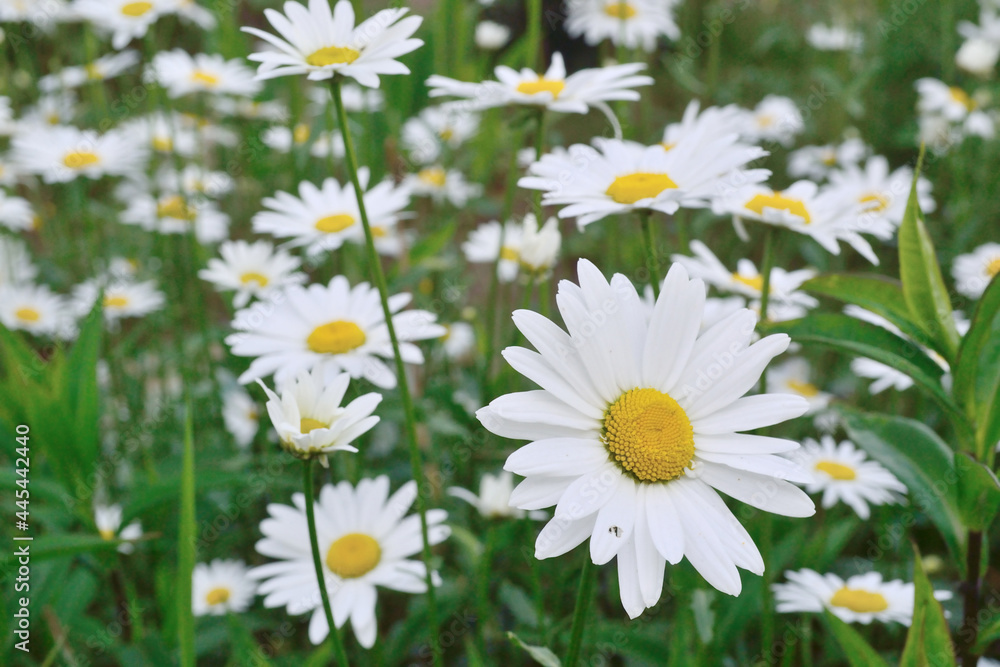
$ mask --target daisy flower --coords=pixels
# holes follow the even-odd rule
[[[462,249],[468,262],[491,264],[499,259],[497,266],[497,276],[501,282],[509,283],[515,280],[519,272],[519,264],[522,228],[511,221],[502,226],[499,222],[494,220],[481,225],[471,232],[468,239],[462,244]]]
[[[980,8],[979,26],[969,21],[960,21],[957,27],[958,32],[966,39],[956,54],[956,63],[963,69],[979,76],[986,78],[990,76],[1000,57],[1000,5],[989,7],[984,3]]]
[[[32,263],[30,254],[24,242],[19,239],[9,237],[5,235],[0,235],[0,287],[30,283],[36,278],[38,271],[37,267]]]
[[[9,195],[0,188],[0,226],[4,226],[13,231],[27,231],[35,228],[35,215],[29,202],[23,198]]]
[[[680,39],[681,33],[672,15],[676,0],[578,0],[567,4],[566,32],[572,37],[583,37],[588,45],[595,46],[608,39],[617,46],[651,52],[656,49],[656,42],[661,35],[673,40]]]
[[[192,577],[192,611],[195,616],[214,615],[224,615],[228,613],[239,613],[245,611],[253,600],[256,590],[256,583],[248,577],[248,569],[243,561],[214,559],[210,564],[199,563],[194,566]]]
[[[341,405],[350,381],[349,373],[341,373],[325,383],[322,369],[317,368],[310,372],[303,371],[281,391],[280,397],[264,385],[261,380],[257,380],[269,399],[266,406],[271,421],[278,434],[283,449],[298,458],[305,459],[318,458],[324,467],[328,466],[327,455],[336,451],[358,452],[350,443],[371,429],[380,419],[372,414],[382,399],[381,393],[372,392],[358,397],[345,406]]]
[[[780,333],[750,344],[757,318],[750,310],[739,310],[699,336],[706,290],[701,280],[689,280],[684,267],[672,265],[652,312],[647,311],[630,281],[619,273],[609,283],[591,262],[579,260],[579,286],[562,280],[556,299],[568,332],[538,314],[520,309],[513,314],[514,324],[539,353],[513,346],[502,353],[513,368],[543,388],[501,396],[476,414],[486,429],[502,437],[533,441],[511,454],[503,468],[526,477],[511,494],[511,506],[532,511],[555,505],[554,517],[539,534],[534,553],[540,559],[564,554],[589,538],[592,562],[602,565],[617,556],[621,601],[632,619],[660,600],[666,561],[676,565],[685,556],[710,585],[733,596],[741,591],[739,567],[761,574],[765,565],[750,536],[721,499],[719,492],[763,510],[790,516],[811,516],[816,510],[806,494],[786,480],[805,482],[810,477],[789,460],[775,455],[799,447],[790,440],[737,433],[779,423],[805,414],[807,402],[797,395],[773,394],[741,397],[754,387],[768,362],[787,348],[791,339]]]
[[[434,202],[439,204],[445,202],[459,208],[464,207],[469,200],[481,195],[483,190],[481,184],[468,182],[465,177],[460,171],[453,169],[446,169],[438,164],[424,168],[414,174],[407,174],[403,180],[403,186],[408,188],[414,196],[431,197]]]
[[[245,448],[251,444],[259,429],[259,413],[258,406],[243,387],[237,386],[231,386],[224,391],[222,399],[222,416],[226,430],[232,435],[238,447]]]
[[[767,376],[767,392],[772,393],[790,393],[798,395],[806,399],[810,405],[806,415],[813,415],[826,409],[834,396],[822,391],[810,381],[812,373],[808,361],[802,358],[792,358],[770,370]]]
[[[453,150],[458,148],[477,132],[479,125],[479,118],[477,114],[439,107],[427,107],[416,117],[410,119],[403,125],[401,139],[403,147],[414,161],[419,164],[428,164],[437,161],[445,146]]]
[[[774,95],[767,95],[753,110],[746,113],[742,124],[741,133],[745,139],[754,143],[763,142],[774,142],[786,147],[791,146],[796,136],[804,130],[804,123],[801,112],[792,100],[786,97]]]
[[[451,487],[447,489],[448,494],[466,502],[476,509],[481,516],[490,519],[500,519],[507,518],[520,519],[526,517],[535,520],[544,520],[549,517],[545,512],[537,511],[528,512],[511,506],[509,501],[514,487],[514,474],[505,470],[495,475],[487,473],[480,479],[479,491],[478,495],[461,487]]]
[[[49,288],[43,285],[26,284],[0,284],[0,322],[9,330],[22,330],[37,336],[51,336],[61,338],[71,337],[73,322],[68,310],[65,298],[52,292]]]
[[[275,293],[266,306],[258,303],[236,313],[232,326],[238,331],[225,339],[235,356],[255,357],[248,370],[240,376],[239,382],[244,384],[274,373],[276,384],[280,386],[303,370],[319,368],[328,382],[344,370],[355,378],[363,377],[379,387],[392,390],[398,379],[383,359],[391,359],[393,354],[377,289],[364,282],[352,287],[344,276],[335,276],[328,285],[291,286]],[[389,302],[404,362],[412,364],[423,364],[423,354],[413,341],[437,338],[445,333],[433,313],[421,310],[400,311],[412,300],[410,294],[402,293],[390,297]]]
[[[130,543],[139,539],[144,534],[139,520],[133,521],[120,530],[122,519],[122,507],[118,504],[108,506],[95,504],[94,511],[94,519],[99,534],[105,541],[120,540],[124,541],[116,548],[120,553],[129,554],[134,551],[134,545]]]
[[[204,30],[212,30],[216,24],[216,20],[212,11],[200,5],[194,0],[174,0],[170,9],[183,19],[194,23]]]
[[[14,116],[14,112],[11,106],[11,102],[9,96],[0,96],[0,136],[6,136],[12,134],[17,128],[17,123]]]
[[[171,4],[170,0],[75,0],[73,10],[82,18],[90,22],[97,27],[112,34],[112,45],[115,50],[121,50],[133,39],[144,37],[150,26],[163,14],[169,10]]]
[[[854,52],[860,50],[863,43],[863,38],[860,32],[841,25],[829,25],[819,23],[811,25],[806,35],[806,40],[811,47],[823,51],[847,51]]]
[[[426,593],[426,568],[422,562],[409,558],[423,549],[418,515],[402,518],[417,496],[417,483],[409,481],[390,497],[388,476],[362,480],[354,488],[347,482],[323,486],[314,506],[325,582],[337,627],[342,627],[350,617],[353,631],[362,647],[371,648],[377,636],[376,586],[409,593]],[[264,606],[268,608],[285,606],[289,614],[296,615],[313,611],[307,635],[314,645],[326,639],[329,629],[321,601],[312,555],[303,494],[294,494],[293,507],[277,504],[268,505],[269,517],[263,520],[260,527],[264,537],[255,545],[258,553],[278,560],[252,569],[249,576],[260,581],[258,593],[265,596]],[[450,530],[444,523],[448,513],[433,508],[427,512],[430,544],[438,544],[448,537]],[[440,579],[435,572],[432,577],[435,586],[439,585]]]
[[[535,214],[529,213],[524,216],[522,223],[521,245],[519,260],[521,268],[538,276],[547,276],[557,261],[562,239],[557,218],[551,217],[540,228]]]
[[[201,142],[194,128],[188,126],[180,115],[175,113],[169,115],[157,112],[148,116],[128,121],[122,124],[121,131],[130,136],[132,142],[161,154],[174,154],[189,158],[199,152]]]
[[[355,27],[355,14],[350,0],[339,0],[331,12],[328,0],[309,0],[308,8],[297,2],[285,2],[283,14],[271,9],[265,9],[264,14],[281,38],[252,27],[241,28],[277,48],[279,52],[262,52],[251,54],[249,59],[260,63],[257,75],[258,80],[307,73],[310,80],[324,80],[336,76],[355,79],[359,84],[371,88],[380,87],[379,75],[408,74],[410,69],[394,59],[421,47],[424,41],[411,38],[423,20],[419,16],[402,17],[409,11],[404,8],[382,10]]]
[[[734,104],[723,107],[708,107],[701,112],[699,100],[693,100],[686,106],[681,122],[669,124],[665,129],[661,146],[666,150],[671,150],[683,139],[691,135],[696,135],[709,139],[722,135],[732,134],[734,129],[742,120],[745,111]]]
[[[304,122],[296,124],[292,129],[285,125],[273,126],[264,131],[261,138],[264,144],[274,150],[287,153],[295,147],[307,144],[312,136],[312,129],[309,124]]]
[[[106,323],[114,327],[121,319],[140,317],[162,309],[165,303],[165,296],[156,286],[155,281],[134,282],[126,280],[114,280],[103,286],[103,310]],[[103,279],[94,279],[80,284],[73,290],[73,308],[78,317],[84,315],[90,311],[102,289]]]
[[[92,130],[81,130],[70,126],[42,127],[36,126],[14,137],[12,143],[11,159],[24,172],[41,175],[46,183],[70,182],[79,176],[95,179],[107,175],[130,176],[144,171],[148,153],[145,148],[137,145],[128,133],[120,130],[112,130],[102,135]]]
[[[580,229],[607,216],[639,210],[651,210],[673,215],[679,208],[707,208],[721,190],[731,187],[729,183],[760,183],[771,173],[762,169],[742,169],[747,163],[767,154],[761,149],[738,143],[736,134],[707,136],[701,132],[689,134],[668,150],[659,144],[647,147],[633,142],[596,138],[593,147],[579,144],[547,154],[530,166],[527,176],[518,181],[519,187],[544,191],[542,204],[564,206],[558,214],[560,218],[576,218]]]
[[[103,56],[84,66],[73,66],[64,68],[57,73],[44,76],[38,81],[38,87],[44,93],[54,93],[62,90],[81,87],[91,81],[105,81],[116,77],[135,66],[140,60],[140,54],[132,49]]]
[[[932,78],[920,78],[915,84],[919,96],[917,108],[920,113],[940,115],[952,122],[963,121],[976,109],[976,104],[965,90],[956,86],[949,86],[940,80]]]
[[[151,194],[143,192],[135,194],[127,199],[127,208],[120,214],[121,223],[137,225],[147,230],[165,234],[185,234],[191,231],[201,244],[215,243],[227,239],[230,220],[228,215],[220,211],[216,203],[211,200],[198,197],[190,197],[176,193],[165,193],[156,198]]]
[[[787,455],[804,469],[812,472],[812,480],[806,484],[807,494],[823,493],[822,506],[829,509],[839,501],[849,505],[861,519],[866,520],[870,517],[869,505],[899,504],[906,501],[901,497],[907,493],[907,487],[880,464],[870,459],[850,441],[845,440],[837,444],[831,435],[823,435],[820,442],[807,438],[800,449]]]
[[[287,106],[280,100],[257,101],[244,98],[216,97],[209,99],[213,108],[222,115],[254,120],[261,120],[288,123],[289,113]]]
[[[179,172],[170,165],[163,165],[156,175],[156,181],[161,191],[174,192],[182,192],[192,197],[203,196],[215,198],[229,193],[233,190],[234,184],[232,177],[224,172],[207,170],[203,165],[193,164],[187,164]]]
[[[234,307],[242,308],[253,298],[265,298],[274,290],[305,282],[306,275],[298,271],[301,261],[283,250],[275,250],[271,242],[259,241],[252,244],[245,241],[226,241],[218,248],[222,259],[215,258],[209,259],[207,268],[199,271],[199,277],[211,283],[220,291],[236,290],[233,300]]]
[[[72,13],[64,0],[45,0],[44,4],[41,0],[0,0],[0,22],[16,22],[29,21],[35,26],[44,30],[48,30],[54,22],[65,20],[71,17]]]
[[[637,101],[641,95],[633,88],[653,84],[652,77],[637,74],[645,68],[645,63],[636,63],[584,69],[567,76],[566,68],[561,53],[555,52],[547,71],[541,75],[528,68],[517,71],[505,66],[499,66],[494,70],[498,80],[479,83],[464,82],[433,74],[427,81],[430,97],[448,96],[462,98],[461,102],[450,102],[449,106],[467,111],[480,110],[509,105],[535,106],[561,113],[587,113],[591,107],[613,100]]]
[[[913,617],[914,585],[900,580],[884,581],[880,573],[870,572],[850,577],[845,581],[833,573],[822,575],[808,568],[798,571],[785,571],[788,583],[772,585],[776,603],[776,610],[780,613],[793,613],[800,612],[821,613],[825,608],[845,622],[869,625],[873,620],[883,623],[896,622],[909,627]],[[947,591],[935,591],[935,598],[942,600],[950,599],[951,593]]]
[[[497,51],[504,47],[510,40],[511,33],[510,28],[502,24],[487,20],[477,23],[474,34],[474,42],[477,47],[485,51]]]
[[[836,168],[844,169],[853,168],[869,153],[869,148],[862,139],[852,138],[846,140],[840,144],[833,144],[821,146],[805,146],[789,153],[788,160],[788,174],[795,178],[805,178],[817,181],[824,179]]]
[[[843,190],[844,196],[858,203],[856,228],[863,231],[872,224],[877,227],[886,219],[895,229],[902,223],[913,179],[913,170],[906,166],[890,172],[888,161],[884,156],[873,156],[867,160],[863,169],[854,165],[830,173],[830,186]],[[930,193],[932,185],[925,177],[919,177],[917,184],[917,197],[922,212],[927,213],[935,210],[936,204]]]
[[[40,97],[35,105],[29,107],[24,111],[18,124],[21,129],[28,129],[39,126],[43,127],[63,125],[71,123],[77,111],[78,104],[73,91],[60,91],[55,93],[45,94]]]
[[[202,92],[252,97],[261,90],[262,84],[254,79],[254,73],[238,59],[226,60],[220,55],[199,53],[192,56],[180,49],[157,53],[152,60],[150,72],[153,78],[165,88],[171,98],[177,98],[194,93]]]
[[[17,184],[20,177],[20,173],[17,167],[8,159],[6,155],[0,154],[0,185],[11,186]],[[2,122],[0,122],[0,135],[2,135]]]
[[[327,178],[319,188],[307,181],[301,182],[298,187],[299,197],[279,190],[274,197],[266,197],[262,203],[267,210],[258,213],[251,219],[255,233],[269,234],[277,238],[289,238],[287,245],[291,247],[304,247],[308,256],[338,249],[346,241],[364,243],[363,229],[353,185],[349,182],[342,185],[332,178]],[[405,215],[404,210],[409,204],[410,190],[406,185],[397,186],[387,179],[368,189],[370,172],[364,168],[359,171],[359,182],[365,191],[363,196],[369,223],[372,227],[386,228],[394,226]]]
[[[952,267],[952,275],[955,281],[957,291],[970,299],[976,299],[980,298],[989,284],[1000,272],[1000,243],[986,243],[974,249],[971,253],[960,255],[955,258]]]
[[[476,350],[476,337],[474,327],[467,322],[462,321],[444,325],[446,333],[440,338],[445,355],[453,361],[467,361],[472,358]]]

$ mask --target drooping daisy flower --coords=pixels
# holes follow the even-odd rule
[[[424,563],[409,558],[423,549],[418,515],[402,518],[418,494],[416,482],[409,481],[390,497],[388,476],[360,480],[356,488],[345,482],[323,487],[315,504],[316,522],[325,581],[337,627],[342,627],[350,617],[353,632],[363,647],[372,648],[378,631],[375,610],[377,598],[376,586],[409,593],[426,593],[426,569]],[[265,596],[264,606],[268,608],[285,606],[290,615],[312,612],[308,635],[313,644],[322,643],[329,631],[318,588],[305,513],[305,496],[296,493],[293,498],[294,507],[277,504],[268,505],[269,518],[261,522],[262,539],[255,545],[258,553],[279,560],[251,569],[249,577],[261,580],[257,593]],[[433,508],[427,512],[430,544],[438,544],[448,537],[450,530],[444,523],[448,513]],[[439,586],[440,578],[433,572],[433,584]]]
[[[305,282],[306,275],[298,271],[301,264],[299,259],[265,241],[259,241],[252,244],[245,241],[227,241],[220,246],[219,251],[222,259],[213,258],[208,261],[208,267],[199,271],[199,277],[212,283],[220,291],[236,290],[233,300],[234,307],[243,308],[251,298],[265,298],[274,290]]]
[[[33,229],[35,225],[35,215],[29,202],[21,197],[13,196],[0,189],[0,225],[15,231],[24,231]]]
[[[511,222],[501,226],[499,222],[494,220],[481,225],[471,232],[468,239],[462,244],[463,253],[469,263],[482,263],[491,264],[499,259],[497,266],[497,276],[501,282],[508,283],[515,280],[519,272],[519,264],[521,240],[521,227]]]
[[[73,307],[78,317],[84,315],[90,311],[94,304],[103,286],[103,309],[105,321],[113,327],[122,319],[140,317],[162,309],[165,303],[165,296],[157,287],[155,281],[134,282],[127,280],[106,281],[101,278],[82,283],[75,288],[73,294]]]
[[[588,45],[595,46],[608,39],[617,46],[651,52],[656,49],[656,42],[661,35],[673,40],[680,39],[681,32],[672,15],[676,0],[580,0],[567,3],[566,32],[572,37],[583,37]]]
[[[618,100],[635,101],[641,97],[635,87],[653,84],[653,78],[637,74],[645,68],[645,64],[635,63],[599,68],[582,69],[568,76],[562,56],[558,52],[553,54],[549,69],[541,75],[527,68],[517,71],[505,66],[495,68],[497,80],[478,83],[464,82],[433,74],[427,81],[430,97],[458,97],[462,100],[445,105],[467,111],[481,110],[513,104],[542,107],[560,113],[587,113],[591,107],[603,102]]]
[[[195,616],[214,615],[224,615],[228,613],[239,613],[245,611],[253,600],[256,590],[256,583],[248,577],[248,569],[243,561],[214,559],[210,564],[199,563],[195,565],[192,576],[192,611]]]
[[[771,513],[809,517],[816,510],[806,494],[786,480],[808,481],[808,475],[778,454],[798,448],[793,441],[738,433],[801,416],[808,408],[804,398],[783,393],[741,397],[754,386],[767,363],[790,345],[787,335],[770,335],[750,345],[757,317],[743,308],[699,336],[706,289],[700,280],[689,280],[683,267],[673,264],[651,314],[627,278],[616,274],[609,283],[592,263],[582,259],[578,265],[580,285],[561,281],[556,300],[569,332],[531,311],[518,310],[513,322],[539,352],[515,347],[503,351],[508,363],[543,389],[500,396],[476,415],[488,430],[503,437],[533,441],[510,455],[504,468],[527,478],[512,493],[511,505],[530,511],[555,505],[554,517],[539,534],[534,552],[539,559],[563,554],[589,538],[592,561],[603,564],[617,556],[622,605],[633,619],[660,599],[665,562],[676,564],[685,556],[710,585],[735,596],[741,589],[739,566],[760,575],[765,566],[752,540],[724,503],[718,491]]]
[[[788,174],[795,178],[806,178],[818,181],[824,179],[836,168],[845,169],[856,167],[859,162],[869,153],[869,148],[862,139],[852,138],[836,145],[807,146],[797,149],[789,154],[788,167]]]
[[[862,232],[869,227],[881,229],[885,219],[895,228],[902,223],[913,178],[913,170],[905,166],[890,172],[888,161],[882,156],[874,156],[868,159],[863,170],[857,166],[851,166],[829,173],[831,186],[842,190],[846,198],[856,201],[860,206],[856,214],[858,218],[856,228]],[[921,211],[925,213],[934,211],[936,207],[931,191],[931,182],[921,176],[917,183],[917,196]]]
[[[558,257],[562,240],[557,218],[551,217],[540,228],[535,214],[529,213],[524,216],[522,224],[521,244],[519,262],[522,269],[544,278],[550,273]]]
[[[158,53],[154,56],[149,74],[166,89],[170,97],[177,98],[193,93],[202,92],[217,94],[228,94],[251,97],[261,90],[262,84],[254,78],[254,73],[238,59],[226,60],[221,55],[198,53],[193,56],[180,49]]]
[[[364,237],[360,214],[353,185],[349,182],[342,185],[332,178],[327,178],[320,189],[308,181],[301,182],[298,187],[299,197],[280,191],[262,202],[267,209],[256,214],[252,221],[254,231],[280,238],[289,238],[287,245],[291,247],[304,247],[307,254],[314,255],[339,248],[346,241],[363,242]],[[397,186],[387,179],[368,189],[369,175],[368,169],[360,169],[359,181],[364,191],[364,201],[369,223],[372,227],[391,228],[406,214],[402,212],[409,205],[410,191],[406,185]]]
[[[51,336],[61,338],[71,337],[74,323],[68,309],[65,298],[52,292],[47,286],[25,284],[0,284],[0,322],[8,329],[26,331],[37,336]]]
[[[526,517],[535,520],[545,520],[549,516],[544,512],[536,510],[528,512],[511,506],[510,501],[511,494],[514,488],[514,474],[505,470],[495,475],[487,473],[480,479],[479,491],[478,495],[466,489],[459,487],[451,487],[447,489],[448,494],[466,502],[476,508],[480,515],[488,519],[509,518],[520,519]]]
[[[102,135],[92,130],[82,130],[69,126],[43,127],[35,126],[13,138],[11,158],[23,171],[40,175],[46,183],[68,182],[78,177],[97,178],[106,175],[134,175],[143,171],[148,154],[146,148],[136,144],[128,133],[118,130],[112,130]]]
[[[814,49],[825,51],[859,51],[863,43],[863,38],[860,32],[841,25],[829,25],[819,23],[811,25],[806,35],[806,40]]]
[[[809,569],[785,572],[788,583],[772,585],[778,613],[822,613],[825,608],[845,622],[869,625],[873,620],[885,623],[896,622],[909,627],[913,617],[914,585],[900,580],[884,581],[880,573],[870,572],[850,577],[845,581],[833,573],[822,575]],[[947,591],[935,591],[935,598],[942,600],[950,599],[951,593]]]
[[[382,359],[391,358],[393,354],[377,290],[365,282],[352,287],[344,276],[335,276],[328,285],[291,286],[276,293],[267,305],[256,304],[236,313],[232,327],[238,331],[225,339],[236,356],[256,357],[248,370],[240,376],[239,382],[244,384],[274,373],[276,384],[280,386],[303,370],[321,369],[325,380],[330,381],[343,370],[355,378],[364,377],[380,388],[390,389],[396,387],[397,377]],[[402,293],[390,297],[389,301],[403,359],[406,363],[423,364],[423,353],[412,341],[437,338],[445,333],[433,313],[421,310],[400,311],[412,300],[409,294]]]
[[[976,299],[980,298],[989,284],[1000,272],[1000,243],[986,243],[976,248],[970,253],[956,257],[952,266],[952,275],[955,281],[957,291],[970,299]]]
[[[380,419],[372,414],[382,399],[381,393],[373,392],[358,397],[345,406],[340,405],[350,382],[350,375],[342,372],[326,383],[321,367],[309,372],[303,371],[281,391],[280,397],[268,388],[258,378],[257,383],[263,388],[269,399],[266,406],[271,421],[278,434],[282,449],[301,459],[318,458],[324,467],[328,466],[327,455],[337,451],[358,452],[350,443],[371,429]]]
[[[309,80],[330,79],[336,75],[355,79],[359,84],[371,88],[380,87],[379,75],[408,74],[410,69],[395,59],[422,46],[424,41],[412,38],[423,19],[417,16],[403,17],[409,11],[404,8],[382,10],[355,27],[355,14],[350,0],[339,0],[332,11],[328,0],[309,0],[308,8],[297,2],[285,2],[285,15],[269,8],[263,12],[281,38],[249,26],[241,29],[277,47],[280,52],[263,52],[251,54],[249,59],[260,63],[256,78],[263,79],[308,73]]]
[[[129,203],[119,218],[123,223],[137,225],[147,230],[165,234],[185,234],[191,232],[200,243],[206,244],[215,243],[227,238],[230,219],[228,215],[222,212],[214,201],[200,197],[191,197],[178,193],[164,193],[157,197],[145,192],[138,192],[128,197],[121,197]]]
[[[238,447],[245,448],[251,444],[259,429],[259,413],[258,406],[242,386],[231,386],[224,391],[222,399],[222,414],[225,428],[233,437]]]
[[[32,263],[30,254],[24,242],[19,239],[9,237],[5,235],[0,235],[0,287],[30,283],[36,278],[38,271],[37,267]]]
[[[135,66],[140,60],[139,53],[133,50],[127,50],[103,56],[86,65],[66,67],[56,73],[44,76],[38,81],[38,88],[45,93],[54,93],[61,90],[80,87],[91,81],[105,81],[116,77]]]
[[[562,205],[559,218],[576,218],[580,229],[609,215],[626,213],[636,210],[651,210],[673,215],[679,208],[703,208],[708,206],[729,183],[760,183],[771,173],[762,169],[742,169],[747,163],[767,153],[761,149],[738,143],[737,134],[707,136],[699,132],[684,137],[668,151],[658,144],[650,147],[630,142],[598,138],[593,141],[595,147],[579,144],[547,154],[529,168],[529,175],[518,180],[519,187],[544,191],[543,205]]]
[[[805,469],[813,473],[812,480],[806,484],[807,494],[823,493],[822,506],[827,509],[839,502],[849,505],[861,519],[866,520],[870,517],[869,505],[898,504],[905,501],[902,496],[907,492],[906,486],[880,464],[868,458],[865,453],[847,439],[837,444],[831,435],[824,435],[820,442],[807,438],[800,449],[785,455]]]
[[[135,520],[120,530],[122,519],[122,508],[120,504],[108,506],[95,503],[94,512],[94,519],[99,534],[105,541],[120,540],[124,541],[116,548],[120,553],[129,554],[134,551],[134,546],[131,542],[139,539],[143,534],[140,520]]]
[[[75,0],[73,10],[81,17],[104,31],[111,32],[113,49],[121,50],[133,39],[142,38],[153,23],[168,10],[171,4],[169,0]]]
[[[742,127],[740,131],[743,137],[752,143],[765,142],[775,142],[787,147],[791,146],[796,136],[804,130],[804,123],[802,115],[795,103],[790,98],[774,95],[768,95],[751,111],[746,113]]]
[[[481,184],[468,182],[463,174],[455,169],[446,169],[438,164],[424,168],[414,174],[408,174],[404,177],[403,186],[409,188],[414,196],[427,196],[432,198],[435,203],[447,202],[456,207],[463,207],[471,199],[479,196],[483,190]]]
[[[831,394],[821,391],[811,380],[811,369],[808,361],[800,357],[789,360],[771,369],[767,376],[767,392],[772,393],[790,393],[798,395],[806,399],[810,405],[806,415],[813,415],[826,409],[833,397]]]
[[[441,154],[443,147],[447,146],[451,149],[457,149],[476,133],[479,126],[479,118],[477,114],[437,107],[428,107],[421,112],[419,116],[409,119],[403,126],[401,140],[403,146],[413,161],[419,164],[428,164],[437,161]]]

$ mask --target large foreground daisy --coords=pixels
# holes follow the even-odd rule
[[[422,562],[408,559],[422,549],[419,515],[402,518],[417,496],[417,484],[410,480],[389,498],[389,477],[361,480],[356,488],[345,482],[323,488],[315,505],[319,549],[335,624],[339,629],[350,619],[354,633],[361,645],[367,648],[373,647],[377,632],[375,609],[377,598],[376,586],[411,593],[426,593],[426,569]],[[263,555],[281,560],[257,567],[250,571],[250,577],[262,580],[258,590],[268,608],[284,606],[294,615],[313,611],[308,633],[312,643],[319,644],[328,635],[329,627],[322,607],[316,572],[313,563],[303,494],[294,494],[294,507],[277,504],[268,505],[269,517],[260,523],[264,538],[256,544],[256,550]],[[435,545],[448,537],[450,529],[443,523],[447,516],[445,510],[433,509],[427,512],[429,542]],[[440,581],[434,572],[435,586]]]
[[[487,429],[503,437],[533,441],[510,455],[504,468],[527,478],[512,493],[511,506],[533,511],[555,505],[554,517],[537,536],[535,555],[541,559],[563,554],[590,538],[590,557],[599,565],[617,556],[622,604],[633,619],[660,599],[665,562],[676,564],[685,556],[707,581],[721,591],[734,595],[742,590],[738,567],[762,574],[765,565],[750,536],[720,498],[719,492],[766,511],[800,517],[814,514],[813,501],[790,482],[810,479],[794,463],[775,455],[797,449],[797,443],[778,438],[736,433],[772,425],[804,414],[809,406],[801,396],[778,394],[741,397],[754,387],[768,362],[787,348],[791,339],[782,334],[768,336],[751,345],[756,319],[752,311],[741,308],[700,335],[706,288],[700,280],[690,280],[683,266],[672,265],[652,312],[648,311],[632,284],[621,274],[608,282],[594,265],[582,259],[578,266],[580,285],[561,281],[556,299],[568,332],[533,311],[515,311],[514,323],[539,352],[517,347],[505,349],[504,356],[515,369],[543,388],[501,396],[476,414]]]

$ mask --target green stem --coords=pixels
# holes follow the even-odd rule
[[[527,37],[529,46],[527,58],[527,67],[533,67],[539,72],[544,66],[542,52],[542,25],[543,11],[542,0],[527,0]]]
[[[589,550],[585,550],[574,613],[569,648],[564,663],[565,667],[576,667],[581,650],[583,637],[586,626],[586,622],[593,592],[596,569],[591,560]]]
[[[429,629],[435,666],[442,665],[441,647],[435,636],[437,629],[437,608],[432,575],[430,542],[426,506],[426,501],[429,490],[422,469],[422,460],[417,437],[415,409],[408,385],[404,366],[388,300],[389,296],[385,277],[375,245],[371,227],[369,223],[358,173],[358,166],[348,125],[348,116],[343,104],[340,78],[334,78],[332,85],[334,102],[336,107],[338,120],[344,141],[348,169],[355,192],[364,234],[370,272],[379,292],[385,322],[393,350],[399,390],[405,418],[405,429],[410,455],[411,471],[418,488],[416,502],[420,520],[423,547],[422,552],[427,590]]]
[[[659,298],[661,278],[659,260],[652,220],[651,211],[644,210],[639,212],[647,258],[647,267],[654,294],[654,298]]]
[[[306,513],[313,561],[321,598],[329,629],[329,634],[333,643],[338,663],[344,667],[349,665],[347,654],[338,630],[334,623],[331,605],[326,586],[326,579],[320,554],[315,518],[312,458],[303,461],[303,482],[305,498]]]
[[[977,667],[980,655],[975,651],[978,635],[980,600],[980,576],[983,542],[983,532],[970,530],[968,534],[967,547],[967,574],[963,589],[963,599],[964,615],[962,627],[957,636],[960,638],[958,649],[960,660],[963,667]]]
[[[487,654],[487,626],[493,615],[490,597],[491,567],[496,544],[496,527],[490,524],[486,529],[483,551],[479,565],[479,580],[476,587],[478,614],[477,627],[479,635],[480,647],[483,654]]]
[[[762,263],[761,266],[762,286],[761,293],[761,308],[760,321],[766,323],[770,297],[770,289],[771,275],[774,262],[773,251],[775,229],[773,225],[766,225]]]
[[[538,114],[535,139],[535,161],[540,160],[545,150],[545,124],[546,116],[544,107],[542,107]],[[542,193],[540,189],[533,192],[533,202],[535,215],[538,226],[540,227],[544,224],[542,204]]]

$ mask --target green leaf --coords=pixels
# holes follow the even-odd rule
[[[1000,279],[995,278],[986,289],[977,306],[968,333],[963,337],[954,367],[954,380],[952,392],[956,399],[965,409],[966,414],[977,422],[976,450],[979,460],[985,460],[988,452],[1000,439]]]
[[[195,647],[194,622],[192,606],[192,576],[195,563],[196,553],[195,477],[191,405],[187,405],[185,420],[183,459],[183,471],[180,484],[180,515],[179,520],[177,589],[178,636],[180,648],[180,663],[182,667],[195,667]]]
[[[515,633],[508,631],[507,636],[515,646],[517,646],[526,651],[530,657],[544,667],[561,667],[561,663],[557,656],[549,649],[545,647],[535,646],[529,645],[523,642]]]
[[[989,527],[1000,508],[1000,481],[990,468],[972,458],[967,452],[956,452],[955,457],[955,467],[958,478],[958,505],[963,522],[968,529],[975,531],[984,531]]]
[[[948,626],[941,606],[934,597],[934,590],[923,569],[919,552],[914,544],[914,586],[915,590],[913,619],[900,662],[900,667],[954,667],[956,663]]]
[[[851,667],[888,667],[888,665],[876,651],[856,630],[827,610],[824,610],[824,620],[827,626],[840,645]]]
[[[975,652],[980,653],[984,652],[992,643],[1000,639],[1000,617],[996,617],[989,625],[979,630],[976,643],[973,648]]]
[[[907,486],[909,500],[925,513],[938,530],[951,551],[960,568],[964,568],[965,531],[957,503],[958,476],[956,472],[953,452],[932,430],[921,422],[901,417],[862,412],[841,406],[845,427],[851,440],[888,469]]]
[[[100,436],[99,425],[100,411],[97,378],[97,362],[99,357],[104,324],[102,300],[98,299],[88,316],[84,320],[78,337],[66,358],[66,362],[62,368],[63,381],[58,383],[62,388],[60,402],[66,406],[71,406],[74,417],[73,441],[77,454],[77,459],[83,470],[89,473],[96,463],[100,452]]]
[[[114,550],[120,542],[116,540],[106,540],[97,535],[63,534],[50,534],[35,538],[30,547],[32,559],[38,561],[48,559],[72,556],[83,553],[87,553],[105,550],[109,551]]]
[[[954,361],[960,338],[955,326],[951,303],[936,256],[933,243],[925,226],[918,202],[917,187],[920,171],[919,164],[915,172],[907,205],[898,236],[900,271],[904,299],[913,320],[926,332],[936,350],[950,362]]]

